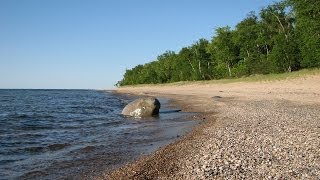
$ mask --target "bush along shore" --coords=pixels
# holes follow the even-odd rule
[[[259,13],[250,12],[247,17],[237,24],[235,28],[225,27],[216,28],[215,32],[211,40],[201,39],[190,46],[182,48],[179,52],[168,51],[158,56],[158,58],[152,62],[137,66],[131,69],[127,69],[122,79],[115,85],[120,86],[140,84],[156,84],[183,81],[193,81],[243,77],[255,74],[262,74],[279,73],[295,71],[304,68],[309,68],[320,67],[320,1],[316,0],[300,1],[302,0],[285,0],[273,4],[261,9]]]

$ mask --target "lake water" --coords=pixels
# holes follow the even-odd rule
[[[0,179],[62,179],[69,178],[74,179],[95,176],[107,170],[118,167],[137,158],[171,142],[184,133],[190,130],[196,122],[186,118],[185,113],[165,111],[168,103],[166,99],[160,99],[162,106],[162,112],[159,117],[144,119],[136,119],[123,117],[120,113],[124,106],[134,97],[114,95],[112,92],[92,90],[0,90]]]

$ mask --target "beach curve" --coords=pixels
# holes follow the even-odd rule
[[[147,86],[118,88],[118,93],[160,96],[168,97],[174,99],[175,103],[179,104],[183,111],[200,112],[195,118],[204,121],[191,132],[179,140],[164,147],[152,154],[97,178],[98,179],[209,179],[226,178],[230,179],[249,178],[261,178],[265,179],[272,178],[302,178],[315,179],[320,176],[320,155],[318,150],[320,145],[320,101],[320,74],[286,80],[255,82],[243,82],[220,84],[189,84],[178,86]]]

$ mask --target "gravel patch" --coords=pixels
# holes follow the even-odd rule
[[[241,102],[230,102],[221,107],[217,125],[203,129],[205,140],[200,142],[199,149],[182,160],[185,165],[183,170],[176,177],[180,179],[214,179],[218,178],[237,179],[241,178],[252,179],[318,179],[320,176],[320,106],[304,106],[294,105],[288,102],[268,101],[249,102],[243,101]]]

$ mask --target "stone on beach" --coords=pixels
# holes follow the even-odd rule
[[[125,107],[122,112],[122,114],[126,116],[139,117],[145,117],[154,116],[159,114],[159,110],[161,105],[158,99],[153,97],[143,97],[145,98],[140,98],[135,100],[127,105]]]

